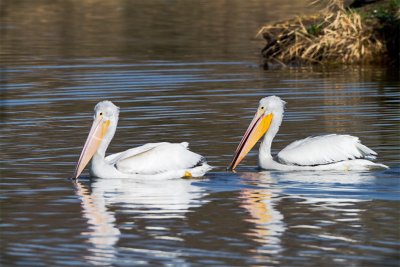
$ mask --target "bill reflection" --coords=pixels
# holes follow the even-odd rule
[[[86,258],[91,264],[98,265],[106,265],[112,263],[116,254],[116,250],[114,246],[120,238],[120,230],[116,227],[115,222],[116,221],[114,213],[108,210],[106,206],[106,202],[103,190],[97,190],[100,188],[94,187],[91,192],[88,184],[86,185],[79,181],[75,181],[74,184],[76,193],[81,199],[81,204],[83,217],[87,219],[89,226],[87,231],[83,231],[80,235],[88,237],[88,242],[93,246],[89,250],[89,254]]]
[[[246,221],[253,223],[254,227],[247,232],[247,235],[252,237],[253,240],[259,243],[259,246],[253,252],[255,262],[271,262],[271,256],[282,250],[281,241],[281,237],[286,228],[283,214],[276,208],[280,200],[279,195],[282,190],[269,186],[261,187],[257,186],[260,182],[264,185],[271,185],[276,183],[268,172],[254,173],[248,173],[243,173],[239,176],[243,179],[243,183],[250,186],[255,185],[254,188],[250,188],[246,187],[241,190],[240,195],[240,206],[246,210],[250,216]]]

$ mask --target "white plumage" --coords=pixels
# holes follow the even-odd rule
[[[119,116],[119,109],[111,101],[102,101],[96,105],[93,125],[78,162],[74,177],[76,178],[79,176],[86,164],[91,160],[90,172],[91,176],[103,178],[136,178],[159,179],[186,177],[201,177],[212,168],[207,163],[204,157],[188,150],[188,142],[178,143],[151,143],[147,144],[105,157],[105,153],[115,133]]]
[[[341,135],[333,134],[306,138],[301,140],[296,141],[290,144],[277,154],[276,158],[272,157],[271,152],[271,147],[273,139],[277,133],[282,122],[285,102],[276,96],[270,96],[260,100],[259,108],[248,129],[237,149],[235,157],[230,166],[231,170],[235,168],[249,151],[262,136],[264,136],[259,149],[259,166],[264,169],[287,170],[366,170],[374,168],[387,168],[387,166],[369,161],[376,158],[377,153],[360,142],[359,138],[349,135]]]
[[[188,150],[188,142],[178,143],[169,143],[165,142],[163,143],[152,143],[136,148],[136,151],[131,149],[124,152],[118,157],[118,161],[113,161],[117,169],[122,172],[133,173],[137,173],[151,175],[175,170],[191,168],[204,162],[204,158],[198,154],[192,152]]]
[[[312,165],[330,164],[331,163],[347,160],[362,159],[364,158],[369,159],[375,159],[378,154],[361,143],[358,137],[347,135],[330,134],[321,136],[311,137],[296,141],[290,144],[278,153],[277,156],[278,161],[284,164],[305,166]]]

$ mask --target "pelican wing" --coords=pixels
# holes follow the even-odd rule
[[[188,143],[184,142],[185,143],[157,143],[147,144],[143,146],[125,151],[121,153],[112,155],[106,158],[110,163],[114,164],[119,171],[126,173],[131,173],[147,175],[151,175],[169,171],[183,170],[191,168],[200,164],[206,160],[202,156],[188,150]]]
[[[118,153],[112,154],[106,157],[105,160],[110,164],[115,164],[120,160],[143,153],[152,149],[163,144],[168,144],[166,143],[150,143],[134,148]]]
[[[347,135],[342,135],[330,134],[332,135],[327,135],[312,137],[296,141],[290,144],[277,154],[277,158],[279,162],[289,165],[298,165],[302,166],[319,165],[332,163],[347,160],[367,158],[365,159],[375,159],[377,154],[377,153],[364,145],[360,143],[360,141],[358,137]]]

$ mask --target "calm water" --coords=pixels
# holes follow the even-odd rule
[[[130,266],[134,265],[201,266],[398,266],[400,258],[400,157],[400,79],[398,70],[376,67],[356,67],[279,69],[263,70],[259,67],[259,53],[264,41],[254,38],[258,28],[267,21],[282,19],[309,10],[301,1],[238,1],[105,1],[26,1],[4,1],[1,25],[1,108],[1,266],[86,266],[95,265]],[[260,171],[256,166],[256,150],[252,151],[235,174],[224,170],[251,119],[260,97],[276,94],[288,102],[284,122],[273,146],[275,153],[294,140],[323,133],[346,133],[359,136],[362,142],[379,153],[379,162],[389,165],[390,170],[371,172],[292,172]],[[171,141],[176,142],[189,141],[192,150],[206,156],[215,169],[200,180],[141,181],[126,179],[89,179],[86,173],[77,183],[69,180],[90,127],[94,104],[103,99],[110,99],[121,108],[119,127],[108,152],[116,152],[149,142]]]

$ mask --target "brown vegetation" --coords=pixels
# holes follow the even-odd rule
[[[328,8],[322,11],[318,15],[301,17],[285,22],[268,25],[263,27],[259,32],[268,43],[262,51],[262,53],[267,62],[278,62],[282,64],[327,63],[362,64],[363,63],[381,63],[390,61],[386,37],[379,29],[383,25],[379,25],[380,21],[360,12],[348,9],[343,6],[343,2],[339,0],[332,0]],[[396,22],[390,25],[399,25],[399,17]],[[397,0],[391,0],[396,4]],[[397,38],[391,36],[388,38]]]

